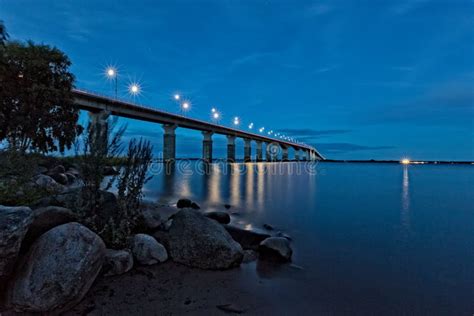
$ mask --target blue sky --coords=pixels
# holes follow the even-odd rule
[[[143,94],[135,101],[178,113],[178,105],[170,98],[177,91],[191,101],[193,107],[188,116],[207,119],[213,105],[223,113],[222,124],[229,124],[234,116],[241,117],[243,128],[250,122],[290,135],[314,145],[327,157],[342,159],[399,159],[406,156],[415,159],[474,160],[474,1],[449,0],[349,1],[232,0],[102,1],[83,0],[55,1],[27,0],[0,0],[0,18],[4,21],[12,39],[29,39],[57,46],[71,57],[78,87],[112,95],[112,85],[104,79],[103,68],[111,63],[119,68],[120,93],[126,99],[126,84],[136,79],[143,85]],[[198,132],[178,130],[177,156],[199,156],[201,137]],[[161,147],[162,129],[152,124],[129,121],[127,136],[142,135],[150,139],[158,151]],[[225,136],[216,136],[215,156],[224,158]],[[239,157],[244,151],[239,140]]]

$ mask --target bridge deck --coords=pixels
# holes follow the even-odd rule
[[[112,115],[156,123],[175,125],[179,127],[202,131],[206,131],[224,135],[231,135],[237,137],[270,143],[277,143],[285,147],[292,147],[296,149],[313,151],[320,159],[324,159],[315,148],[308,146],[291,142],[276,138],[273,138],[225,126],[183,116],[161,110],[103,96],[81,90],[75,89],[73,92],[76,105],[79,109],[94,112],[105,110],[110,111]]]

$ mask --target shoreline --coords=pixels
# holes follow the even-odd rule
[[[274,292],[278,290],[278,283],[281,278],[288,279],[294,272],[304,277],[304,270],[291,264],[277,264],[261,261],[254,261],[229,270],[204,270],[188,267],[171,261],[151,266],[141,266],[124,274],[111,277],[99,277],[82,301],[72,309],[68,311],[63,315],[102,315],[106,314],[121,315],[139,314],[144,315],[179,315],[183,314],[214,315],[239,314],[252,315],[279,315],[293,312],[310,313],[315,307],[312,301],[306,299],[306,304],[283,304],[286,298],[278,303],[274,301],[277,297]],[[295,283],[299,282],[298,278],[293,278]],[[305,295],[311,298],[311,292]]]

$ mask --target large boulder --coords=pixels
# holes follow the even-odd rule
[[[260,243],[267,238],[271,237],[271,235],[261,232],[254,230],[249,230],[234,226],[228,225],[224,225],[225,228],[235,241],[236,241],[244,248],[242,249],[258,250]]]
[[[58,313],[71,307],[81,300],[93,283],[100,271],[103,263],[106,248],[101,238],[80,223],[68,223],[54,228],[42,235],[31,247],[27,253],[22,259],[8,290],[8,306],[19,312]]]
[[[231,219],[229,214],[225,212],[221,211],[212,211],[214,212],[209,212],[205,213],[205,216],[214,220],[222,224],[229,224]]]
[[[290,261],[293,252],[290,246],[289,240],[283,237],[271,237],[266,239],[260,243],[259,250],[263,258],[276,259],[282,261]]]
[[[105,260],[103,268],[104,275],[107,276],[119,275],[125,273],[129,271],[133,268],[133,257],[130,251],[126,250],[121,250],[107,249],[106,251]]]
[[[156,239],[149,235],[143,234],[136,234],[133,238],[131,248],[133,255],[137,262],[143,265],[152,265],[157,263],[166,261],[168,258],[168,254],[164,246],[159,243]]]
[[[14,266],[23,240],[27,232],[32,221],[32,210],[28,207],[8,207],[0,205],[0,288],[3,281],[12,271]]]
[[[32,214],[33,216],[33,220],[27,233],[25,237],[24,244],[23,248],[27,248],[40,236],[49,230],[57,226],[71,222],[77,221],[77,215],[70,210],[66,208],[54,206],[49,206],[47,207],[39,208],[34,210]]]
[[[225,269],[237,266],[242,262],[243,256],[243,251],[241,246],[236,242],[232,238],[219,223],[206,217],[197,211],[189,209],[184,209],[174,215],[172,223],[167,232],[158,232],[156,236],[159,240],[163,242],[167,248],[171,258],[176,262],[203,269]]]

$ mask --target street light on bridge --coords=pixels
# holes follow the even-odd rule
[[[240,125],[240,119],[238,117],[234,117],[233,124],[236,126]]]
[[[135,96],[139,95],[141,92],[141,87],[138,83],[134,82],[133,82],[129,84],[128,91],[130,95]]]
[[[184,116],[185,112],[189,111],[189,110],[191,107],[191,103],[188,101],[184,101],[181,105],[181,109],[183,113]]]
[[[115,97],[117,100],[118,96],[118,72],[116,67],[110,66],[106,68],[105,73],[106,77],[110,80],[114,80],[115,86]]]

